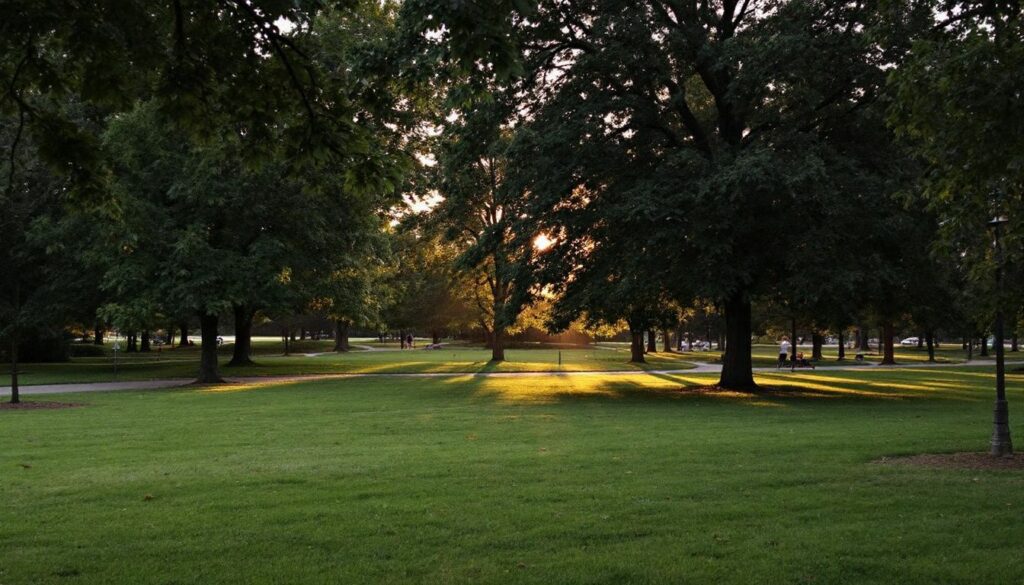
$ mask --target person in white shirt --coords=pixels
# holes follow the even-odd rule
[[[790,351],[791,346],[787,336],[783,336],[782,340],[780,344],[778,362],[778,368],[783,367],[786,363],[787,358]]]

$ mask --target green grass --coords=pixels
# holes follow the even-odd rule
[[[418,349],[402,351],[360,351],[343,354],[307,356],[299,352],[287,357],[257,352],[254,366],[222,368],[223,376],[265,376],[346,373],[377,373],[566,371],[596,371],[662,369],[686,369],[694,366],[676,354],[656,354],[649,357],[647,364],[628,364],[629,355],[626,351],[595,348],[591,349],[561,350],[562,365],[559,365],[559,350],[506,350],[507,361],[499,364],[490,364],[490,350],[457,346],[451,349],[437,350]],[[147,355],[133,353],[130,357],[119,356],[117,380],[141,380],[194,377],[197,371],[198,353],[197,348],[180,348]],[[23,364],[19,381],[24,385],[110,381],[115,379],[113,361],[109,358],[77,358],[68,363],[54,364]],[[221,347],[222,364],[227,363],[231,348]],[[9,385],[10,377],[5,371],[0,377],[0,385]],[[305,342],[309,344],[331,342]]]
[[[990,428],[992,376],[981,369],[820,372],[761,376],[762,383],[802,385],[804,391],[775,396],[679,393],[680,386],[710,382],[707,376],[619,376],[423,379],[350,379],[239,388],[100,393],[45,397],[86,403],[84,408],[49,411],[0,411],[0,551],[0,583],[612,583],[1021,583],[1024,578],[1024,473],[1013,471],[957,471],[882,466],[871,462],[885,455],[985,449]],[[1024,376],[1010,375],[1010,403],[1024,400]]]
[[[776,365],[778,357],[778,345],[753,345],[752,356],[754,367],[767,367]],[[936,363],[961,363],[966,361],[966,354],[958,345],[948,344],[936,349]],[[894,354],[897,363],[925,363],[928,359],[927,351],[911,347],[896,346]],[[841,364],[848,365],[856,365],[855,358],[857,353],[864,353],[864,365],[877,364],[882,360],[882,355],[874,349],[866,352],[850,349],[846,350],[846,360]],[[722,352],[714,350],[703,352],[683,352],[680,357],[694,361],[720,362]],[[823,351],[823,358],[820,365],[834,365],[838,357],[837,348],[827,346]],[[810,345],[801,345],[796,349],[810,359],[812,349]],[[1018,356],[1023,359],[1022,354],[1007,353],[1008,359],[1014,359]],[[975,358],[981,359],[976,353]]]

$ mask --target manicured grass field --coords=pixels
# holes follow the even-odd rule
[[[754,367],[766,367],[776,365],[778,357],[778,345],[753,345],[752,355]],[[936,363],[961,363],[966,361],[966,353],[957,345],[947,344],[935,350]],[[896,346],[894,352],[897,363],[925,363],[928,359],[927,350],[919,350],[915,347]],[[855,356],[859,353],[863,353],[864,357],[863,365],[878,364],[882,359],[881,353],[874,349],[866,352],[847,348],[844,365],[856,365]],[[722,351],[713,350],[704,352],[684,352],[680,356],[694,361],[720,361]],[[822,365],[834,365],[838,357],[837,347],[824,347]],[[810,359],[812,352],[811,345],[800,345],[796,351],[804,354],[805,358]],[[1024,354],[1007,352],[1008,359],[1024,359]],[[975,352],[974,359],[983,359]]]
[[[990,429],[993,377],[982,369],[919,369],[892,371],[809,372],[760,376],[761,383],[788,386],[789,391],[760,396],[684,392],[682,387],[714,381],[712,377],[651,375],[424,379],[370,378],[241,387],[47,396],[86,405],[64,410],[0,411],[0,583],[609,583],[1023,583],[1024,574],[1024,472],[910,468],[873,463],[884,455],[985,449]],[[1009,394],[1017,438],[1023,435],[1024,376],[1011,375]]]
[[[257,353],[252,366],[221,368],[224,376],[266,376],[343,373],[407,373],[440,372],[606,371],[613,370],[686,369],[694,366],[677,354],[653,354],[646,364],[629,364],[629,351],[603,348],[559,350],[544,349],[506,350],[507,362],[490,364],[491,352],[485,349],[456,346],[449,349],[437,350],[417,349],[402,351],[355,351],[347,354],[305,355],[297,353],[287,357]],[[116,376],[117,380],[141,380],[194,377],[197,371],[198,351],[194,348],[182,348],[147,355],[135,354],[129,357],[119,357]],[[111,358],[77,358],[68,363],[50,364],[22,364],[20,382],[24,385],[111,381],[116,378],[113,362]],[[5,371],[0,377],[0,387],[10,384],[9,374]],[[222,354],[222,365],[229,360],[230,352],[226,349]]]

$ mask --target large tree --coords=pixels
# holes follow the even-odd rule
[[[791,234],[829,218],[821,215],[851,175],[876,171],[837,133],[861,120],[854,115],[873,106],[885,79],[885,70],[899,58],[875,42],[871,27],[879,18],[880,5],[863,3],[738,1],[702,2],[593,0],[535,2],[512,12],[486,11],[475,1],[446,7],[425,1],[447,28],[435,32],[481,71],[502,71],[510,44],[520,51],[523,73],[518,111],[527,112],[529,141],[520,154],[534,169],[522,191],[531,197],[538,228],[553,231],[561,246],[583,246],[590,229],[569,229],[570,224],[600,225],[643,213],[658,230],[637,236],[673,244],[663,248],[663,263],[681,286],[722,306],[725,314],[727,344],[720,384],[729,388],[754,389],[750,357],[751,302],[760,295],[770,293],[792,270]],[[468,20],[483,30],[505,30],[507,34],[475,41],[461,30]],[[570,230],[582,234],[580,241],[565,237]],[[629,166],[627,173],[608,172]]]
[[[474,97],[447,117],[437,151],[437,189],[443,200],[430,211],[432,224],[459,246],[461,253],[457,263],[477,284],[475,301],[483,316],[479,324],[486,331],[493,361],[503,361],[506,332],[515,322],[532,293],[527,267],[534,252],[534,234],[515,229],[523,221],[525,198],[518,183],[510,177],[508,153],[514,131],[515,103],[502,89]]]

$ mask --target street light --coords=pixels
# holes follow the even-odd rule
[[[1011,456],[1013,452],[1008,417],[1008,407],[1005,388],[1004,341],[1003,294],[1003,256],[1000,239],[1001,229],[1009,220],[1004,216],[997,216],[987,223],[993,234],[993,240],[996,268],[996,295],[995,334],[996,356],[996,398],[994,410],[994,426],[991,442],[990,455],[998,457]]]

